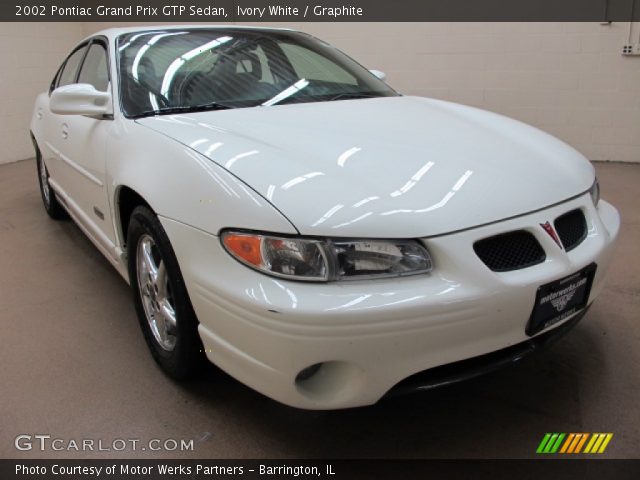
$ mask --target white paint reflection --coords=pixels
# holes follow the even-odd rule
[[[276,186],[272,184],[268,186],[266,197],[270,202],[273,198]]]
[[[390,306],[406,303],[425,298],[425,295],[419,295],[399,300],[392,302],[388,302],[383,304],[379,304],[354,308],[351,310],[364,310],[373,309]]]
[[[376,200],[377,200],[381,197],[375,196],[371,196],[357,202],[351,207],[356,208],[357,208],[370,202]]]
[[[223,190],[226,194],[230,196],[234,196],[240,199],[240,195],[213,169],[213,164],[209,160],[205,160],[201,155],[188,148],[184,148],[185,153],[195,160],[205,171],[209,177],[213,179]]]
[[[204,153],[205,156],[210,157],[212,153],[223,145],[225,144],[222,142],[216,142],[209,146]]]
[[[286,287],[280,282],[276,280],[272,281],[281,289],[285,291],[291,300],[292,302],[291,308],[293,309],[297,308],[297,304],[298,300],[296,296],[293,291]]]
[[[441,208],[447,204],[463,186],[473,173],[471,170],[467,170],[456,182],[451,188],[451,190],[438,202],[426,208],[414,210],[410,209],[401,209],[393,210],[381,213],[380,215],[385,216],[400,213],[424,213]]]
[[[201,122],[197,122],[197,125],[201,126],[201,127],[221,133],[226,133],[229,131],[228,130],[223,128],[212,125],[207,123]]]
[[[370,294],[364,294],[342,305],[341,305],[334,307],[325,309],[325,311],[331,311],[343,309],[346,309],[353,306],[361,303],[374,295]]]
[[[258,199],[257,195],[241,181],[237,178],[236,177],[232,177],[233,182],[258,206],[261,207],[263,206],[262,202]]]
[[[188,125],[190,126],[191,124],[186,117],[182,118],[179,118],[172,115],[168,116],[157,116],[153,118],[154,121],[175,124]]]
[[[319,176],[323,176],[326,175],[322,172],[311,172],[304,175],[296,177],[288,181],[281,186],[282,190],[286,190],[292,187],[309,179]]]
[[[357,222],[362,220],[372,215],[374,213],[370,211],[352,220],[339,224],[335,225],[330,228],[335,229],[350,225]]]
[[[411,177],[409,181],[399,189],[395,191],[390,194],[393,198],[401,195],[407,192],[415,186],[428,171],[428,170],[432,168],[435,163],[430,161],[423,166]]]
[[[452,188],[452,191],[457,192],[464,184],[473,173],[473,171],[467,170],[464,175],[460,178]]]
[[[206,138],[201,138],[190,143],[189,146],[192,148],[194,148],[204,143],[207,143],[209,140]]]
[[[253,150],[251,151],[245,152],[237,155],[233,157],[225,163],[225,168],[229,169],[239,160],[259,153],[259,151],[257,150]]]
[[[444,295],[450,292],[455,291],[456,287],[454,286],[450,286],[439,292],[435,294],[437,296]]]
[[[325,222],[326,221],[338,211],[344,207],[345,206],[341,204],[337,204],[326,212],[324,215],[313,224],[311,225],[314,227],[319,225]]]
[[[352,147],[340,155],[337,161],[338,166],[343,167],[348,159],[356,153],[362,150],[358,147]]]
[[[265,289],[262,283],[260,283],[259,286],[261,292],[264,299],[266,303],[272,305],[272,303],[267,296]]]

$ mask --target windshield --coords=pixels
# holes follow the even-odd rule
[[[363,67],[336,49],[308,35],[296,32],[225,29],[187,29],[183,30],[158,30],[120,35],[117,43],[121,101],[124,114],[131,117],[210,109],[237,108],[292,103],[325,101],[398,95],[393,90]]]

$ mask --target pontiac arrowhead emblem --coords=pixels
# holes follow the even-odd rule
[[[539,224],[545,231],[555,242],[559,247],[561,249],[563,249],[563,247],[557,233],[548,220],[547,222]]]

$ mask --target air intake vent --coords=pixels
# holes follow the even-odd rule
[[[479,257],[492,271],[501,272],[509,271],[526,268],[543,262],[546,257],[545,253],[538,242],[532,234],[523,230],[519,230],[487,238],[474,243],[474,250]]]
[[[577,209],[564,214],[557,218],[554,223],[557,232],[566,251],[569,251],[577,247],[587,236],[587,227],[585,218],[582,210]]]

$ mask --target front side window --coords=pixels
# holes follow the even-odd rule
[[[187,29],[138,32],[119,36],[117,46],[122,109],[127,116],[134,116],[218,108],[238,108],[293,103],[327,101],[351,98],[364,98],[397,95],[392,89],[361,66],[336,49],[307,35],[294,32],[237,30],[231,29]]]
[[[68,85],[76,82],[76,78],[78,70],[86,51],[87,46],[83,46],[71,54],[66,61],[64,66],[59,76],[57,87]]]
[[[78,83],[85,83],[93,85],[98,91],[107,91],[109,81],[107,55],[105,48],[101,43],[93,43],[90,47],[88,51],[78,78]]]

